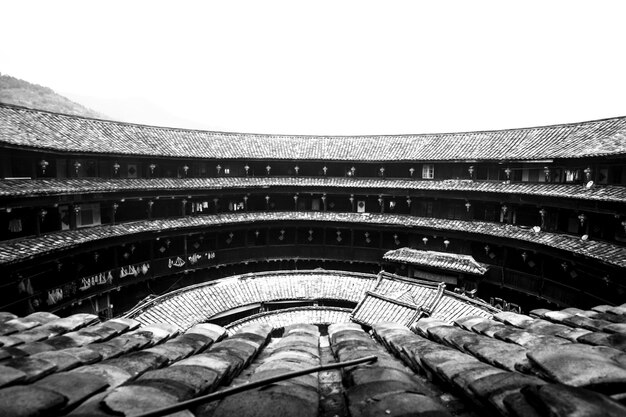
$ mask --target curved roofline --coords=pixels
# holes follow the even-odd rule
[[[128,236],[156,236],[163,233],[188,233],[194,230],[206,230],[210,227],[278,222],[314,222],[318,224],[348,224],[357,226],[370,225],[383,228],[402,228],[406,230],[428,230],[428,233],[468,234],[483,239],[503,239],[517,242],[517,246],[521,248],[537,246],[548,250],[575,254],[621,268],[626,268],[626,248],[608,242],[592,240],[584,241],[577,237],[541,231],[537,233],[530,229],[514,225],[481,221],[457,220],[417,217],[403,215],[320,212],[283,211],[279,212],[244,212],[184,217],[166,219],[137,221],[98,226],[82,229],[60,231],[26,239],[20,238],[0,242],[0,266],[25,262],[40,256],[49,256],[93,242],[108,243],[115,239]]]
[[[315,177],[301,176],[296,178],[292,177],[219,177],[197,178],[139,178],[135,179],[83,178],[0,179],[0,203],[9,204],[9,198],[27,198],[56,197],[79,194],[83,195],[127,193],[125,197],[144,196],[143,192],[154,192],[164,196],[174,196],[178,194],[193,195],[204,192],[222,193],[227,192],[259,192],[274,188],[292,187],[297,192],[315,192],[315,190],[367,192],[372,191],[385,195],[402,192],[487,193],[506,196],[521,195],[535,197],[547,197],[589,201],[602,201],[620,203],[626,200],[626,186],[614,185],[598,185],[591,188],[583,188],[578,184],[530,183],[507,183],[503,181],[443,180],[430,180],[394,178],[386,179],[330,177]]]
[[[134,318],[146,311],[146,310],[167,300],[185,293],[197,290],[201,288],[215,286],[233,280],[244,280],[286,275],[322,275],[335,276],[342,275],[365,279],[375,280],[377,276],[376,274],[330,269],[306,269],[302,270],[273,270],[236,274],[216,279],[193,284],[180,288],[169,291],[158,296],[140,303],[121,315],[125,318]]]
[[[98,121],[123,125],[189,132],[213,133],[231,135],[247,135],[271,137],[289,137],[312,138],[350,138],[357,139],[385,137],[391,136],[398,137],[427,136],[473,134],[503,132],[571,126],[621,119],[626,119],[626,115],[580,121],[576,122],[548,124],[501,129],[491,129],[460,131],[411,133],[393,134],[380,134],[370,135],[366,134],[346,135],[324,134],[325,135],[276,133],[263,133],[232,131],[210,130],[154,125],[123,121],[112,119],[105,119],[45,110],[32,108],[23,106],[0,102],[0,107],[8,107],[30,111],[81,119]]]
[[[350,315],[353,310],[352,308],[348,308],[325,306],[306,306],[304,307],[294,307],[262,312],[248,316],[232,322],[225,326],[228,332],[234,334],[240,329],[244,328],[250,324],[260,320],[265,323],[271,322],[273,318],[281,318],[281,316],[293,313],[316,311],[322,313],[342,313],[348,315]],[[285,326],[278,327],[272,326],[274,330]]]
[[[467,161],[572,159],[621,156],[626,155],[626,117],[573,124],[556,125],[544,127],[486,131],[428,134],[328,136],[308,135],[295,136],[211,131],[141,125],[46,112],[11,106],[0,105],[0,141],[8,147],[37,149],[75,154],[120,155],[159,158],[184,158],[210,160],[255,160],[399,162],[404,161]]]

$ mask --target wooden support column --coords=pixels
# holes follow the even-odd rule
[[[75,204],[71,206],[70,205],[70,210],[69,214],[70,220],[70,229],[72,230],[76,230],[78,221],[77,220],[81,209],[80,205],[76,204]]]
[[[188,202],[187,199],[182,199],[181,202],[181,216],[184,217],[187,215],[186,208]]]
[[[354,240],[355,242],[355,231],[354,227],[349,229],[350,233],[350,246],[351,258],[354,259],[355,249]]]
[[[545,272],[544,270],[546,261],[544,257],[542,255],[541,260],[541,265],[539,265],[541,272],[541,276],[539,284],[539,289],[538,294],[540,297],[542,293],[543,295],[543,285],[545,276]]]
[[[34,211],[35,221],[35,231],[37,236],[41,236],[41,232],[42,216],[40,215],[40,211],[39,211],[35,209]]]
[[[110,211],[111,221],[114,226],[116,223],[116,213],[119,206],[117,202],[114,202],[111,207]]]
[[[500,286],[502,288],[504,284],[504,277],[507,272],[507,267],[506,265],[508,257],[508,248],[504,247],[503,249],[502,272]]]
[[[119,246],[115,245],[117,246],[113,246],[113,260],[112,264],[113,268],[117,268],[119,265]],[[151,245],[150,250],[150,256],[152,260],[153,252],[153,248]],[[152,245],[152,243],[154,241],[150,241]]]
[[[10,152],[3,152],[0,156],[0,177],[4,178],[13,176],[11,170],[11,163]]]

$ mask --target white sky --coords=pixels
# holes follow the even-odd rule
[[[58,1],[0,0],[0,72],[48,87],[113,118],[140,123],[245,132],[307,134],[373,134],[424,133],[520,127],[578,121],[626,115],[626,2],[620,1],[332,1],[136,1]]]

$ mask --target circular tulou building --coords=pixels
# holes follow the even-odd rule
[[[85,118],[0,104],[0,414],[10,416],[103,416],[156,415],[201,416],[625,416],[626,411],[626,117],[562,125],[480,132],[384,136],[302,136],[229,133],[167,128]],[[311,368],[315,371],[282,380],[266,379]],[[171,407],[213,393],[221,397]],[[253,388],[236,394],[228,391],[243,384]]]

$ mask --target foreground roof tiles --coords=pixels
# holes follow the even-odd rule
[[[620,311],[624,305],[610,312],[574,309],[556,311],[536,310],[527,315],[505,312],[481,318],[470,312],[454,321],[431,318],[421,318],[411,330],[401,323],[372,320],[370,334],[358,323],[342,321],[346,309],[308,307],[271,312],[262,317],[283,317],[273,324],[261,323],[262,314],[234,323],[230,331],[214,324],[197,324],[181,335],[172,325],[155,324],[139,328],[134,320],[118,319],[92,324],[85,315],[72,316],[67,322],[83,322],[79,332],[97,335],[103,328],[116,329],[114,333],[102,334],[102,339],[72,348],[57,347],[57,354],[96,349],[100,345],[119,346],[115,356],[80,357],[72,368],[60,369],[53,362],[33,359],[26,348],[18,357],[2,362],[2,374],[22,376],[4,379],[0,391],[0,409],[8,416],[39,416],[44,415],[99,416],[132,415],[175,404],[208,393],[316,366],[374,356],[377,361],[292,378],[192,408],[176,415],[217,416],[301,415],[306,416],[349,415],[356,417],[377,415],[456,416],[482,415],[523,416],[550,415],[568,417],[580,415],[624,416],[626,412],[622,399],[626,393],[626,351],[558,335],[560,327],[577,330],[575,316],[610,323],[622,323],[626,318]],[[379,281],[389,298],[405,281],[384,274]],[[313,312],[340,313],[320,316],[328,326],[327,336],[313,323],[321,318]],[[65,319],[40,314],[41,322],[34,328]],[[126,343],[133,338],[142,338],[141,345]],[[294,324],[292,313],[305,320]],[[490,325],[499,329],[495,333],[488,330]]]
[[[17,179],[0,179],[0,197],[31,197],[80,194],[149,191],[157,192],[178,191],[185,192],[277,187],[360,189],[384,189],[410,191],[437,191],[484,192],[508,195],[524,195],[612,202],[624,202],[626,198],[626,187],[613,185],[588,187],[572,184],[540,183],[513,183],[486,181],[454,180],[427,181],[423,180],[328,177],[327,177],[221,177],[217,178],[185,178],[181,179],[167,178],[135,179],[83,178]]]
[[[588,157],[610,155],[622,155],[626,153],[626,118],[617,118],[579,123],[508,130],[477,132],[414,135],[377,136],[304,136],[228,133],[166,128],[107,121],[57,114],[0,104],[0,142],[15,146],[59,151],[108,154],[151,155],[174,157],[230,159],[342,160],[378,161],[421,160],[521,160]]]
[[[452,253],[418,250],[404,247],[399,249],[389,251],[382,256],[385,261],[404,263],[414,265],[423,266],[461,273],[465,273],[477,275],[484,275],[488,269],[487,265],[475,261],[472,256]]]
[[[427,375],[429,379],[444,384],[449,390],[460,393],[463,399],[473,401],[481,410],[480,415],[549,415],[562,416],[587,415],[624,415],[626,408],[609,397],[621,398],[624,393],[622,351],[597,349],[581,343],[572,343],[565,338],[557,344],[549,343],[520,346],[513,342],[502,340],[477,332],[477,324],[465,328],[468,321],[457,321],[456,325],[435,322],[430,319],[422,319],[416,325],[417,334],[396,323],[379,323],[372,326],[376,338],[393,352],[416,373]],[[523,330],[509,325],[501,324],[510,331]],[[544,336],[526,327],[538,338]],[[585,360],[578,363],[578,354],[582,354]],[[532,324],[532,320],[523,322],[527,325]]]
[[[216,403],[203,405],[196,410],[196,415],[201,416],[262,416],[281,416],[298,415],[304,417],[317,417],[320,401],[320,382],[316,374],[308,374],[230,396]],[[253,382],[285,373],[302,370],[314,366],[322,365],[318,347],[320,338],[319,330],[314,326],[307,324],[297,324],[288,327],[280,341],[267,347],[268,354],[264,355],[257,362],[257,366],[250,370],[249,376],[245,375],[237,385]],[[304,359],[303,352],[315,352]]]
[[[158,233],[169,231],[221,225],[225,226],[253,222],[296,221],[342,223],[349,223],[360,225],[402,227],[414,229],[422,228],[434,231],[461,232],[494,237],[513,239],[524,242],[542,245],[574,253],[621,267],[626,267],[626,248],[600,241],[584,241],[574,236],[544,232],[537,233],[514,225],[497,223],[416,217],[404,215],[324,212],[247,212],[141,221],[58,232],[31,238],[11,240],[0,243],[0,265],[30,259],[36,256],[77,247],[86,243],[140,233]]]

